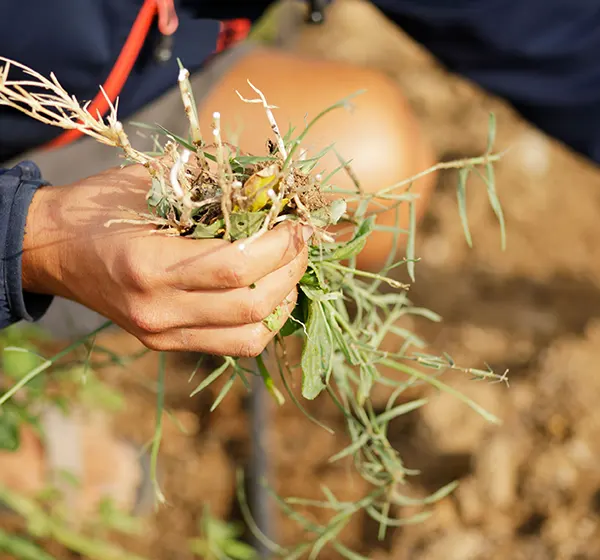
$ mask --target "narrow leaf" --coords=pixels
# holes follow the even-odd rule
[[[406,250],[407,271],[412,282],[415,282],[415,249],[416,227],[416,207],[415,202],[411,200],[408,204],[409,212],[409,228]]]
[[[486,166],[486,180],[488,197],[492,208],[499,222],[501,233],[501,247],[504,251],[506,247],[506,237],[505,222],[503,212],[497,193],[495,186],[495,177],[493,165],[489,162]]]
[[[367,443],[370,437],[368,433],[364,432],[356,441],[339,452],[331,457],[327,462],[331,463],[335,462],[350,455],[354,455],[358,451]]]
[[[468,246],[472,248],[472,239],[468,223],[466,200],[466,184],[468,176],[470,170],[467,168],[463,168],[458,171],[457,197],[458,201],[459,213],[464,233]]]
[[[231,364],[229,361],[225,361],[222,365],[217,368],[200,383],[197,387],[189,396],[193,396],[199,393],[213,382],[223,373],[229,368]]]
[[[391,409],[386,411],[378,416],[376,420],[379,425],[386,423],[397,417],[408,413],[421,407],[425,405],[429,401],[426,399],[420,399],[399,405]]]

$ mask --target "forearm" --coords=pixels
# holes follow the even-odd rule
[[[38,188],[45,184],[37,167],[32,162],[24,162],[11,169],[0,169],[0,329],[22,320],[32,321],[39,319],[46,311],[52,300],[50,296],[31,293],[23,290],[22,271],[22,261],[23,243],[28,212],[34,195]]]

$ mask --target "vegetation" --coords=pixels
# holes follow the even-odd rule
[[[278,332],[274,346],[274,371],[269,370],[263,356],[257,357],[255,371],[236,358],[228,357],[190,392],[195,396],[222,375],[228,379],[212,407],[217,407],[236,381],[250,387],[249,377],[260,374],[268,391],[281,406],[289,399],[313,422],[330,431],[304,409],[302,399],[329,398],[344,416],[351,443],[329,459],[333,462],[352,457],[356,469],[371,486],[371,491],[356,503],[343,502],[326,487],[321,500],[272,496],[285,513],[301,525],[307,538],[293,547],[283,547],[267,539],[253,523],[240,485],[240,499],[248,523],[277,557],[296,558],[306,554],[315,559],[326,545],[334,548],[343,558],[364,558],[344,546],[337,538],[350,519],[361,511],[379,523],[381,539],[388,528],[418,522],[427,517],[426,507],[450,493],[456,486],[453,482],[419,503],[402,493],[411,471],[387,438],[390,421],[426,405],[426,398],[402,402],[404,392],[414,384],[427,383],[436,389],[449,392],[490,421],[499,420],[439,378],[446,370],[460,370],[478,379],[505,381],[506,377],[487,369],[461,369],[449,355],[435,356],[423,352],[426,343],[397,324],[405,315],[419,315],[438,322],[436,313],[414,306],[407,294],[409,286],[392,277],[393,269],[404,265],[412,282],[415,278],[415,197],[409,186],[417,178],[441,168],[458,168],[458,206],[467,241],[471,243],[466,212],[466,186],[469,173],[481,174],[487,185],[490,202],[500,222],[504,245],[503,218],[494,183],[493,163],[501,156],[492,152],[496,124],[491,116],[488,150],[479,157],[441,164],[396,184],[366,195],[357,183],[355,191],[341,191],[333,185],[337,173],[349,172],[349,164],[340,157],[340,167],[327,173],[319,167],[324,151],[309,158],[301,146],[309,130],[324,114],[350,106],[351,98],[344,99],[313,117],[303,129],[281,132],[272,107],[258,88],[248,81],[253,97],[240,95],[240,102],[256,104],[270,123],[273,135],[265,154],[247,154],[222,140],[219,113],[214,113],[211,132],[201,131],[186,68],[180,65],[179,82],[183,107],[189,120],[189,137],[183,138],[159,127],[142,126],[153,131],[159,151],[150,154],[137,151],[126,135],[113,105],[107,118],[94,115],[63,89],[54,75],[47,78],[14,61],[0,58],[0,104],[13,107],[40,121],[65,129],[77,128],[98,141],[122,151],[127,161],[144,165],[149,176],[148,212],[132,214],[125,222],[154,224],[159,234],[184,236],[193,239],[220,238],[237,243],[241,252],[271,228],[287,220],[309,225],[315,230],[310,242],[308,268],[298,287],[299,299],[292,315],[284,324],[278,309],[264,322],[267,328]],[[43,398],[44,390],[37,386],[42,373],[77,347],[86,345],[97,330],[50,359],[35,359],[0,398],[0,426],[5,448],[15,448],[15,427],[27,418],[29,399]],[[408,230],[392,227],[395,243],[384,269],[375,274],[357,269],[354,264],[369,235],[379,228],[372,207],[382,200],[396,208],[408,204],[410,219]],[[249,549],[232,544],[222,557],[210,547],[222,539],[234,543],[237,535],[221,524],[207,522],[203,528],[208,540],[194,543],[194,550],[209,557],[251,558]],[[159,360],[156,434],[151,445],[154,474],[159,453],[164,402],[165,359]],[[298,368],[287,359],[286,340],[293,336],[302,338],[301,399],[293,393],[290,382]],[[298,511],[297,505],[328,509],[332,513],[326,525],[316,524]],[[377,383],[389,389],[390,396],[384,412],[376,413],[369,396]],[[425,510],[413,517],[402,517],[402,506],[423,505]],[[380,366],[400,372],[405,378],[401,381],[383,376]],[[334,224],[351,233],[344,242],[330,232]],[[12,66],[27,74],[26,81],[10,80]],[[392,337],[397,340],[395,352],[384,351],[381,344]],[[406,237],[404,258],[396,259],[400,236]],[[27,399],[18,403],[12,397],[27,386]],[[165,500],[155,478],[157,501]],[[28,357],[32,349],[20,346]]]

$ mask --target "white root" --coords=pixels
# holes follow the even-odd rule
[[[190,132],[192,137],[192,141],[195,146],[201,146],[202,142],[202,138],[197,109],[189,80],[189,71],[185,68],[181,68],[178,77],[178,83],[183,104],[190,126]]]

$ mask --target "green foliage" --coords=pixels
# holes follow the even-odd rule
[[[259,557],[257,553],[252,547],[240,540],[240,538],[243,534],[243,528],[235,524],[225,522],[215,518],[210,513],[209,506],[206,506],[200,524],[201,532],[201,536],[190,541],[190,550],[196,555],[204,560],[258,560]]]
[[[27,538],[22,537],[17,535],[8,533],[0,529],[0,552],[10,555],[17,560],[55,560],[55,558],[46,552],[36,544]]]
[[[286,335],[302,337],[302,395],[304,399],[328,398],[342,413],[350,441],[331,461],[352,461],[357,472],[372,486],[370,492],[355,503],[342,502],[328,489],[323,487],[324,501],[287,499],[271,494],[284,513],[303,527],[307,540],[287,549],[267,540],[253,522],[242,494],[240,499],[248,524],[277,557],[297,558],[306,553],[314,559],[328,546],[345,559],[364,558],[338,542],[339,534],[355,514],[362,513],[379,523],[381,539],[388,528],[422,521],[430,514],[427,510],[405,518],[401,508],[411,502],[400,492],[408,477],[414,474],[388,440],[388,428],[401,415],[412,413],[426,404],[426,399],[406,400],[405,391],[420,382],[453,395],[494,423],[499,420],[438,378],[446,370],[460,370],[481,379],[506,380],[490,371],[460,368],[449,356],[432,356],[418,351],[427,345],[397,323],[409,314],[437,321],[435,314],[413,305],[406,292],[409,287],[390,275],[391,269],[406,265],[407,276],[414,282],[416,261],[416,198],[409,188],[414,181],[439,169],[458,169],[457,205],[468,245],[472,244],[466,209],[466,188],[469,175],[475,173],[485,181],[490,204],[499,221],[503,248],[505,244],[504,218],[497,195],[492,164],[501,156],[490,153],[495,136],[495,119],[491,116],[487,150],[482,156],[441,164],[374,193],[364,194],[348,163],[338,156],[341,171],[347,172],[357,188],[353,191],[343,192],[312,173],[331,145],[309,159],[299,148],[311,128],[328,112],[349,106],[352,95],[318,113],[299,132],[292,129],[282,137],[266,98],[250,83],[259,98],[241,100],[262,105],[276,138],[267,156],[246,155],[224,144],[220,136],[220,115],[215,112],[213,124],[215,155],[205,153],[188,79],[184,76],[179,85],[190,122],[190,141],[156,126],[169,140],[163,149],[175,160],[172,169],[153,170],[148,202],[152,223],[173,233],[200,239],[214,237],[249,243],[283,220],[296,220],[312,226],[315,231],[309,251],[309,266],[299,285],[300,303],[277,337],[276,367],[289,397],[314,422],[320,422],[306,412],[286,381],[294,374],[285,356]],[[407,203],[409,212],[408,231],[398,225],[384,226],[394,234],[394,245],[384,269],[377,274],[356,269],[356,257],[364,248],[369,235],[378,228],[374,214],[368,214],[371,203],[384,201],[392,211]],[[217,408],[238,378],[248,387],[247,375],[259,375],[275,400],[282,405],[284,400],[261,356],[256,361],[256,371],[250,371],[237,359],[228,357],[195,388],[193,396],[225,374],[225,381],[211,409]],[[249,550],[233,544],[237,534],[223,524],[205,522],[203,541],[195,541],[196,549],[221,557],[243,558]],[[35,380],[58,360],[85,343],[85,337],[51,358],[30,368],[11,366],[17,375],[14,386],[0,397],[2,409],[16,392]],[[158,501],[165,502],[156,477],[164,408],[165,355],[159,361],[156,428],[152,444],[152,474]],[[330,511],[332,517],[321,526],[297,511],[296,505],[309,505]],[[384,411],[376,411],[369,397],[376,383],[388,388],[391,393]],[[350,241],[338,242],[326,230],[332,224],[342,224],[353,231]],[[146,162],[155,155],[137,153],[128,142],[114,143],[133,161]],[[14,445],[13,416],[6,412],[5,445]],[[426,507],[453,489],[450,485],[418,503]],[[399,236],[406,236],[406,258],[397,260],[397,245]],[[280,310],[267,319],[266,326],[274,330],[281,324]],[[343,196],[344,200],[325,204],[325,194]],[[97,136],[107,132],[88,121],[84,122]],[[401,376],[388,377],[382,373],[385,369],[397,371]],[[357,204],[353,213],[347,211],[349,201]],[[393,342],[396,350],[383,350],[384,339],[388,349]],[[208,167],[207,160],[216,163],[216,170]],[[195,155],[193,169],[189,157]],[[266,176],[259,175],[268,166]]]

